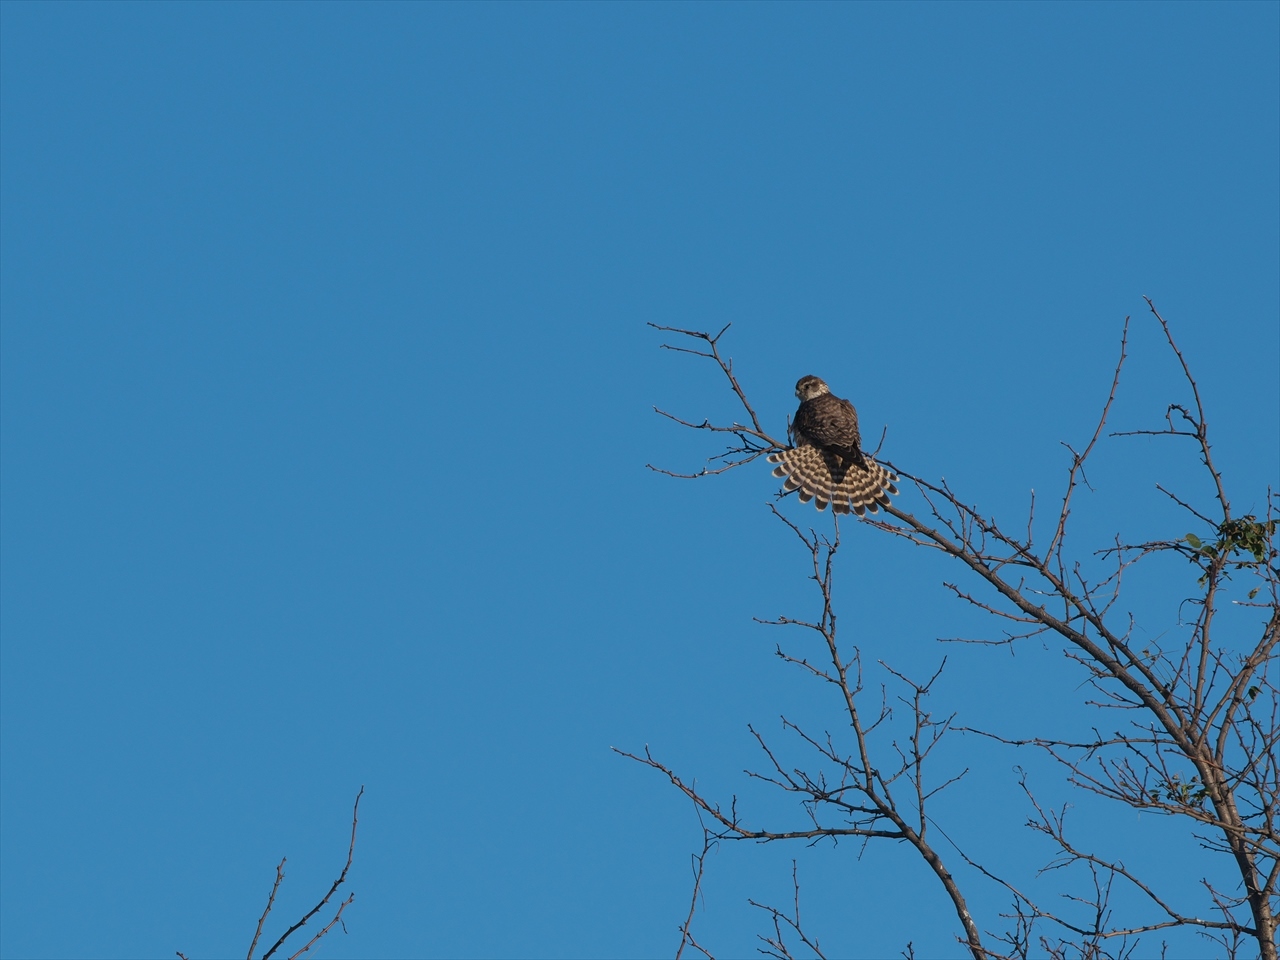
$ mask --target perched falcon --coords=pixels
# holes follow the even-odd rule
[[[899,492],[893,482],[897,476],[878,464],[862,451],[856,411],[850,401],[834,396],[825,382],[816,376],[805,376],[798,381],[795,392],[801,402],[792,426],[793,447],[770,455],[768,461],[777,465],[772,475],[783,478],[787,491],[795,490],[803,503],[813,499],[818,510],[824,510],[829,502],[835,513],[855,513],[861,516],[866,509],[876,513],[880,505],[888,506],[890,496]]]

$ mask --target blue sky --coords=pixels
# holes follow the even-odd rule
[[[6,4],[0,6],[3,587],[0,952],[5,957],[219,957],[243,954],[280,856],[290,857],[280,916],[300,913],[340,868],[355,791],[366,786],[346,932],[325,942],[319,956],[661,956],[675,951],[698,829],[690,806],[659,778],[609,751],[646,745],[720,797],[737,792],[761,815],[799,816],[741,776],[757,760],[746,724],[776,734],[781,713],[838,724],[837,707],[775,660],[776,635],[750,619],[811,611],[801,555],[765,507],[776,487],[762,464],[694,484],[656,476],[645,463],[692,469],[715,447],[654,417],[653,404],[696,418],[734,415],[714,372],[663,351],[646,322],[718,330],[767,424],[781,434],[799,375],[825,376],[899,465],[951,482],[998,517],[1023,517],[1029,489],[1058,491],[1066,462],[1060,442],[1086,440],[1109,381],[1123,317],[1134,315],[1132,367],[1116,412],[1122,426],[1148,426],[1183,388],[1141,296],[1153,297],[1193,361],[1236,507],[1260,509],[1280,474],[1277,4],[554,5]],[[954,572],[865,528],[847,529],[839,592],[866,660],[921,674],[951,654],[937,709],[1012,733],[1076,722],[1079,678],[1052,645],[1009,655],[935,641],[985,627],[940,586]],[[711,858],[698,938],[726,956],[751,954],[765,925],[745,898],[784,900],[797,856],[810,919],[836,956],[959,955],[947,903],[906,848],[723,847]],[[1028,833],[1013,765],[1031,768],[1044,797],[1065,798],[1059,776],[1027,758],[956,736],[939,769],[976,771],[939,803],[938,818],[959,841],[1022,877],[1049,858]],[[1081,547],[1184,525],[1151,495],[1155,478],[1205,494],[1185,452],[1140,439],[1107,445],[1080,509]],[[1072,815],[1107,849],[1121,849],[1190,899],[1209,865],[1170,824],[1081,803]],[[1180,585],[1137,584],[1146,630],[1167,631]],[[962,874],[989,927],[1006,898]]]

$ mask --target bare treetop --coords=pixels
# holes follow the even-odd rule
[[[1158,428],[1109,431],[1129,349],[1130,322],[1125,319],[1111,385],[1091,436],[1081,449],[1064,443],[1070,456],[1059,503],[1046,522],[1037,518],[1034,494],[1024,523],[1013,527],[974,506],[944,480],[931,481],[896,463],[883,462],[911,485],[900,501],[875,500],[885,516],[859,516],[869,529],[945,555],[956,562],[968,580],[945,584],[956,596],[1004,626],[1000,637],[976,642],[1009,646],[1031,637],[1057,638],[1066,656],[1086,672],[1081,711],[1098,711],[1093,736],[1076,741],[957,728],[954,715],[936,718],[925,703],[939,674],[921,683],[882,663],[909,708],[906,740],[891,734],[889,707],[863,711],[863,667],[858,647],[838,643],[832,589],[840,519],[828,536],[803,529],[772,505],[772,512],[799,538],[821,600],[820,614],[807,620],[784,617],[762,622],[804,629],[819,638],[820,657],[777,649],[778,656],[836,692],[844,733],[809,732],[784,719],[783,727],[816,758],[820,769],[804,772],[751,728],[766,769],[749,775],[801,800],[801,825],[754,826],[734,801],[726,806],[702,795],[690,781],[645,752],[626,755],[661,771],[698,808],[707,844],[728,840],[778,841],[853,838],[903,840],[924,859],[953,904],[962,942],[974,957],[1028,957],[1036,947],[1051,956],[1131,956],[1142,936],[1180,928],[1199,932],[1233,958],[1250,942],[1264,960],[1275,960],[1280,862],[1280,697],[1274,677],[1275,650],[1280,638],[1280,575],[1275,538],[1279,516],[1274,491],[1266,491],[1264,516],[1234,516],[1223,475],[1215,464],[1201,390],[1164,317],[1146,301],[1180,367],[1191,401],[1169,403]],[[1157,878],[1141,877],[1117,858],[1091,849],[1068,831],[1065,810],[1049,810],[1036,799],[1025,776],[1016,784],[1029,808],[1029,827],[1059,851],[1050,867],[1085,884],[1056,907],[1039,902],[1022,885],[996,874],[970,852],[955,850],[979,881],[997,883],[1012,899],[1011,911],[982,928],[932,841],[928,801],[955,779],[934,783],[927,774],[928,761],[949,730],[964,729],[1018,749],[1034,749],[1058,763],[1069,786],[1130,808],[1175,818],[1203,846],[1231,863],[1238,887],[1222,889],[1203,881],[1204,903],[1196,909],[1177,905]],[[1091,459],[1106,439],[1139,435],[1189,439],[1215,493],[1207,505],[1158,484],[1157,493],[1177,505],[1201,532],[1132,543],[1120,535],[1081,555],[1068,548],[1073,509]],[[696,348],[664,342],[663,348],[707,358],[719,369],[744,412],[743,422],[719,424],[658,413],[688,428],[727,435],[731,442],[697,473],[658,472],[689,478],[720,474],[763,457],[779,462],[790,448],[767,433],[720,347],[724,334],[655,327],[697,342]],[[1135,640],[1136,619],[1122,603],[1123,587],[1135,566],[1159,554],[1182,557],[1191,575],[1170,616],[1187,628],[1184,638],[1142,644]],[[800,924],[799,881],[794,878],[797,899],[793,913],[764,906],[774,925],[763,952],[788,957],[784,932],[821,955]],[[1127,886],[1148,909],[1122,921],[1110,905],[1116,885]],[[838,455],[851,462],[868,454],[845,443]],[[681,945],[693,945],[690,911]],[[1238,614],[1226,629],[1221,624],[1226,610]],[[794,471],[782,471],[790,493]],[[796,445],[813,442],[801,429]],[[697,888],[706,882],[698,859]]]

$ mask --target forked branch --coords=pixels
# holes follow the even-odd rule
[[[1184,818],[1209,850],[1221,850],[1235,863],[1242,891],[1238,898],[1207,888],[1215,918],[1174,909],[1169,898],[1113,858],[1085,852],[1067,840],[1060,818],[1040,813],[1029,825],[1056,844],[1061,857],[1053,867],[1076,866],[1089,875],[1093,893],[1068,899],[1089,913],[1088,920],[1047,911],[1016,890],[1014,929],[998,939],[1026,957],[1036,924],[1055,923],[1085,956],[1130,955],[1140,934],[1181,927],[1220,935],[1224,949],[1235,952],[1243,936],[1256,940],[1262,960],[1276,960],[1277,913],[1280,909],[1280,696],[1272,668],[1280,642],[1280,576],[1275,539],[1280,523],[1275,497],[1268,490],[1266,515],[1233,517],[1223,478],[1214,461],[1201,391],[1167,323],[1148,298],[1147,303],[1180,367],[1192,401],[1168,404],[1163,428],[1114,431],[1108,436],[1159,435],[1191,437],[1212,484],[1217,508],[1205,509],[1159,485],[1157,489],[1209,530],[1134,543],[1115,535],[1112,544],[1076,559],[1065,549],[1077,494],[1114,411],[1131,337],[1126,316],[1112,382],[1092,436],[1079,452],[1071,446],[1065,492],[1046,544],[1037,544],[1034,494],[1022,534],[963,499],[946,481],[930,482],[888,461],[881,461],[914,486],[924,509],[913,513],[905,496],[861,524],[949,556],[975,577],[980,589],[948,583],[954,594],[985,613],[1018,626],[995,643],[1014,644],[1028,637],[1057,635],[1068,659],[1085,671],[1083,709],[1119,709],[1126,723],[1082,745],[1029,736],[997,738],[1043,750],[1067,767],[1070,785],[1142,810]],[[810,621],[783,617],[767,622],[818,634],[823,655],[777,654],[839,691],[852,747],[842,749],[831,735],[812,736],[784,719],[784,729],[795,732],[827,767],[811,773],[783,763],[758,734],[773,771],[751,775],[801,797],[811,822],[806,830],[749,830],[738,817],[736,800],[725,812],[648,755],[633,758],[662,771],[712,819],[725,839],[895,838],[911,842],[951,893],[975,958],[984,954],[957,887],[925,840],[929,820],[923,806],[936,790],[924,787],[923,763],[951,722],[924,713],[922,698],[932,684],[912,685],[915,731],[894,765],[873,764],[868,736],[887,720],[886,707],[869,723],[858,713],[863,674],[856,649],[844,655],[837,644],[831,573],[839,538],[838,519],[829,538],[804,529],[772,508],[802,542],[822,600],[821,613]],[[1178,605],[1173,628],[1186,631],[1185,643],[1159,628],[1160,642],[1139,643],[1133,614],[1119,606],[1126,578],[1136,565],[1161,554],[1175,554],[1192,562],[1197,588]],[[713,424],[663,415],[689,428],[734,434],[738,441],[694,477],[725,472],[784,445],[767,434],[719,346],[727,327],[716,334],[657,327],[699,342],[700,349],[664,344],[665,348],[709,358],[721,369],[751,423]],[[1109,893],[1116,882],[1138,889],[1161,915],[1144,923],[1113,920]],[[1050,956],[1064,955],[1065,946],[1040,938]],[[1236,624],[1228,634],[1216,624],[1231,610]],[[777,943],[788,916],[774,911]],[[896,795],[902,782],[911,786],[911,802]],[[826,823],[819,812],[839,813],[838,823]],[[1248,590],[1224,607],[1229,590]],[[1239,617],[1259,616],[1254,627]]]
[[[338,889],[345,881],[353,861],[360,800],[365,788],[361,786],[353,806],[351,833],[347,858],[341,873],[318,903],[297,922],[290,926],[262,956],[259,960],[267,960],[285,946],[289,939],[328,904]],[[247,960],[254,960],[255,952],[285,876],[284,868],[287,858],[282,858],[276,869],[276,875],[264,909],[256,925],[247,954]],[[298,960],[329,933],[337,925],[342,924],[342,914],[355,898],[353,893],[339,904],[335,913],[328,923],[313,936],[307,943],[290,955],[289,960]],[[186,956],[179,950],[176,955],[183,960],[187,960]]]
[[[731,389],[750,421],[750,426],[736,422],[729,424],[714,424],[707,419],[697,422],[684,419],[659,408],[654,408],[658,414],[678,424],[692,429],[731,434],[737,438],[737,444],[729,446],[726,450],[707,459],[707,465],[695,473],[682,473],[646,464],[648,468],[662,474],[683,479],[693,479],[720,474],[749,463],[760,457],[785,448],[786,444],[775,439],[765,432],[754,409],[734,372],[732,359],[721,356],[718,343],[732,324],[727,324],[716,334],[648,323],[650,327],[661,332],[676,334],[704,344],[705,350],[665,343],[661,344],[662,349],[706,358],[713,361],[725,377]]]
[[[358,822],[358,811],[359,803],[364,791],[363,785],[358,793],[354,804],[350,839],[347,859],[340,874],[317,904],[298,921],[288,928],[263,956],[260,960],[268,960],[285,944],[288,939],[326,906],[339,887],[345,882],[353,860]],[[338,923],[344,910],[355,899],[353,894],[340,904],[332,920],[322,930],[297,952],[291,955],[290,960],[295,960],[306,952]]]

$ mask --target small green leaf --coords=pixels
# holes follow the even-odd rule
[[[1248,595],[1248,599],[1252,599],[1256,597],[1260,589],[1258,586],[1249,591]]]
[[[1198,549],[1201,547],[1202,543],[1198,537],[1191,533],[1188,533],[1185,538],[1186,540],[1193,548]]]

